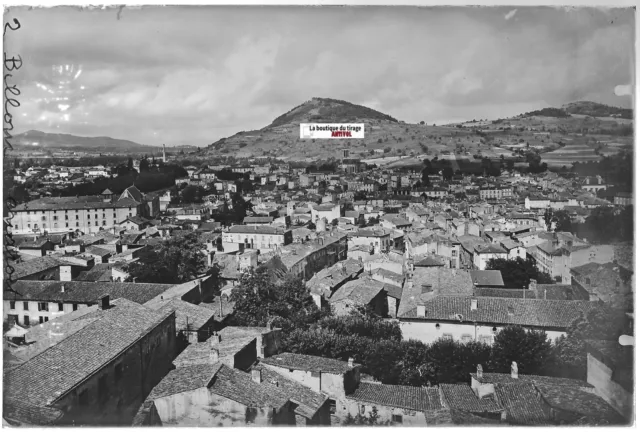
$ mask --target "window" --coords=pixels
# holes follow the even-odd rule
[[[336,401],[333,399],[329,399],[329,410],[330,414],[335,414],[336,412]]]
[[[46,221],[46,216],[42,216],[42,220],[45,221]]]
[[[591,284],[590,278],[586,278],[586,284],[589,285]]]
[[[49,309],[48,305],[49,306],[47,302],[39,302],[38,305],[38,311],[48,311]]]
[[[398,423],[402,424],[403,420],[403,419],[402,415],[399,415],[396,414],[392,415],[392,420],[394,423]]]
[[[29,309],[29,302],[25,301],[24,303],[23,301],[23,309],[26,311],[30,310]]]
[[[492,337],[490,336],[480,336],[479,341],[482,343],[490,345],[492,341]]]
[[[39,318],[39,323],[41,324],[45,322],[48,322],[50,318],[41,316]]]
[[[360,408],[360,414],[362,415],[366,414],[365,413],[366,408],[365,405],[361,405]]]
[[[65,220],[68,220],[69,219],[67,214],[66,216],[65,214]]]
[[[67,223],[65,223],[65,227],[68,228],[69,226],[69,224]]]
[[[453,335],[448,333],[444,333],[442,338],[445,340],[453,340]]]
[[[58,302],[58,311],[63,311],[64,309],[63,304],[62,302]]]
[[[24,316],[24,321],[23,321],[25,326],[29,326],[30,324],[30,317],[27,315]]]
[[[78,309],[78,304],[74,303],[73,306],[73,311],[77,311]]]
[[[8,317],[8,322],[10,325],[16,323],[18,323],[18,315],[9,314]]]
[[[15,301],[10,301],[10,309],[13,310],[15,309]]]
[[[117,382],[122,378],[123,372],[123,368],[122,364],[117,364],[115,367],[115,373],[114,378],[115,376],[115,381]]]
[[[76,227],[79,227],[79,223],[77,221],[76,223]]]
[[[472,338],[473,339],[471,335],[469,334],[463,334],[461,338],[463,343],[471,342]]]
[[[79,405],[84,406],[88,405],[89,404],[89,400],[88,389],[85,389],[79,393],[78,400]]]
[[[76,215],[76,220],[79,220],[79,215]]]
[[[58,220],[58,217],[57,216],[53,216],[53,220]]]

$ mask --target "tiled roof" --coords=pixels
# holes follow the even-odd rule
[[[506,384],[512,383],[527,382],[538,384],[582,388],[593,388],[593,386],[587,382],[582,380],[565,378],[524,374],[519,374],[517,378],[513,378],[511,374],[501,373],[483,373],[480,379],[475,372],[470,375],[481,383]]]
[[[86,271],[82,271],[75,279],[75,281],[98,282],[110,282],[112,275],[112,269],[117,268],[121,268],[123,264],[113,263],[97,263],[90,269]]]
[[[12,275],[12,279],[15,280],[55,268],[63,264],[58,258],[51,256],[44,256],[20,263],[13,263],[12,266],[14,271]]]
[[[384,291],[386,292],[387,296],[400,300],[402,296],[403,290],[403,288],[395,285],[385,283],[383,286]]]
[[[213,311],[215,319],[220,322],[224,320],[228,316],[232,314],[234,310],[235,303],[228,300],[228,297],[216,296],[211,303],[200,303],[199,306],[210,309]],[[222,302],[222,309],[220,306],[220,302]]]
[[[154,329],[168,317],[124,299],[113,302],[113,307],[107,310],[99,310],[87,316],[96,315],[99,319],[23,364],[8,372],[4,378],[5,390],[18,400],[39,406],[46,406],[52,403],[102,368],[134,343]]]
[[[524,382],[520,383],[503,384],[495,386],[495,391],[498,399],[507,412],[507,422],[516,425],[541,425],[550,424],[544,411],[542,402],[538,400],[538,395],[534,385],[529,382]]]
[[[504,284],[500,270],[473,270],[469,272],[474,284],[481,286],[504,286]]]
[[[148,304],[147,307],[165,313],[172,311],[176,311],[176,330],[186,329],[188,325],[191,329],[198,330],[205,326],[214,316],[213,310],[190,303],[177,298],[162,300]]]
[[[283,235],[290,230],[272,226],[262,225],[249,226],[243,225],[235,225],[230,228],[228,232],[233,233],[244,233],[248,234],[269,235]]]
[[[267,381],[260,383],[254,382],[250,374],[222,365],[215,376],[210,387],[211,392],[235,401],[243,405],[250,407],[268,407],[280,409],[287,404],[288,398],[286,394],[283,390]]]
[[[262,363],[283,368],[290,369],[339,374],[343,374],[354,368],[348,365],[349,362],[317,356],[289,353],[281,353],[271,357],[263,359]],[[360,366],[355,363],[353,367]]]
[[[20,211],[65,210],[104,208],[119,208],[136,207],[140,203],[128,198],[122,199],[112,202],[104,202],[102,196],[85,196],[81,197],[50,197],[37,199],[17,206],[13,211]]]
[[[438,258],[440,257],[433,255],[435,256],[428,256],[416,262],[414,262],[414,267],[444,267],[444,263],[441,258]]]
[[[477,309],[471,310],[472,298],[467,296],[438,296],[430,300],[424,302],[426,314],[424,319],[447,321],[459,321],[456,315],[461,315],[464,322],[471,322],[506,325],[511,324],[515,325],[557,328],[568,328],[574,320],[589,310],[601,307],[594,302],[584,301],[563,301],[484,297],[476,297]],[[416,306],[397,315],[403,318],[417,318]]]
[[[252,366],[252,370],[261,370],[261,379],[271,384],[277,383],[278,388],[293,402],[299,405],[295,412],[307,418],[311,419],[322,406],[329,397],[319,392],[315,392],[306,386],[301,384],[296,381],[289,379],[270,368],[260,364]]]
[[[459,384],[443,384],[445,383],[439,385],[442,391],[448,406],[452,409],[459,409],[464,411],[480,413],[487,412],[498,412],[503,410],[496,402],[493,398],[488,397],[480,398],[477,396],[469,385]]]
[[[270,223],[273,221],[273,217],[266,217],[259,216],[253,217],[247,216],[249,217],[245,217],[243,221],[245,224],[250,223]]]
[[[105,249],[98,246],[95,246],[91,245],[93,246],[88,246],[85,248],[85,252],[88,253],[92,255],[96,255],[102,257],[112,254],[113,253],[109,250]]]
[[[217,372],[222,367],[222,363],[219,362],[214,364],[201,364],[188,366],[174,369],[167,374],[153,389],[146,400],[152,400],[188,391],[195,390],[199,388],[208,386]]]
[[[476,296],[483,297],[490,297],[513,298],[519,298],[536,299],[536,295],[535,291],[527,289],[526,290],[520,289],[493,288],[476,288],[475,292]]]
[[[55,424],[64,414],[60,409],[53,408],[34,405],[18,400],[13,399],[6,394],[3,398],[3,411],[2,415],[4,419],[11,421],[17,422],[24,426],[32,425],[33,426],[47,426]]]
[[[567,284],[537,284],[537,290],[540,294],[540,298],[545,298],[548,300],[589,300],[589,294],[583,290],[578,286]]]
[[[536,382],[536,387],[547,404],[553,408],[571,412],[571,413],[596,419],[601,423],[616,424],[620,424],[624,423],[624,419],[607,403],[602,398],[591,392],[588,392],[575,387],[538,384]]]
[[[351,300],[357,304],[366,305],[370,303],[382,290],[383,292],[384,283],[369,278],[365,278],[347,282],[341,287],[330,297],[329,302],[334,303],[347,300]]]
[[[412,279],[405,282],[402,298],[398,312],[398,316],[402,316],[415,310],[418,304],[438,296],[460,295],[465,296],[469,296],[473,294],[473,285],[471,277],[468,271],[464,270],[438,267],[415,267]],[[423,286],[431,285],[430,292],[423,292]]]
[[[74,281],[28,281],[22,280],[14,283],[12,287],[17,293],[4,291],[3,299],[20,301],[25,300],[59,302],[70,302],[91,303],[96,302],[103,294],[108,294],[111,300],[122,298],[141,304],[146,302],[175,286],[170,284],[131,283],[119,282],[96,282]],[[61,291],[64,285],[64,292]]]
[[[361,382],[356,390],[346,397],[353,400],[371,403],[378,405],[406,409],[423,412],[427,411],[444,409],[445,408],[441,402],[439,392],[437,388],[414,387],[410,386],[379,384],[367,382]]]

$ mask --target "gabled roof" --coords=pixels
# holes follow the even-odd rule
[[[157,327],[167,316],[124,299],[113,302],[113,307],[107,310],[97,310],[86,317],[97,317],[96,321],[21,365],[7,372],[4,378],[5,391],[18,400],[38,406],[48,406],[80,384],[87,378],[100,370],[108,363],[114,360],[126,349]]]
[[[181,330],[186,329],[188,325],[191,329],[199,330],[212,320],[214,316],[213,310],[190,303],[177,298],[162,300],[145,305],[151,309],[166,313],[174,310],[176,314],[176,329]]]
[[[437,410],[440,410],[445,408],[440,399],[439,390],[435,387],[431,388],[396,385],[390,385],[367,382],[361,382],[356,390],[346,398],[362,402],[366,402],[383,406],[406,409],[421,412]]]
[[[500,270],[473,270],[469,272],[474,284],[480,286],[504,286],[504,284]]]
[[[291,353],[281,353],[261,360],[262,364],[288,369],[302,370],[316,372],[322,372],[336,374],[343,374],[360,365],[349,366],[348,362],[324,357]]]
[[[153,389],[146,400],[153,400],[179,393],[195,390],[202,387],[208,387],[216,374],[223,365],[219,362],[214,364],[209,363],[205,364],[192,365],[171,370]]]
[[[171,284],[161,284],[114,282],[57,281],[32,281],[23,280],[13,283],[12,288],[15,292],[4,291],[3,299],[7,300],[26,301],[72,302],[87,303],[96,303],[102,295],[108,294],[111,300],[122,298],[141,304],[146,302],[175,286]]]
[[[451,384],[441,383],[439,386],[447,403],[451,409],[458,409],[469,412],[483,413],[488,412],[499,412],[503,410],[492,397],[486,397],[480,398],[477,396],[469,385],[459,384]]]
[[[368,278],[363,279],[359,279],[347,282],[332,295],[329,300],[330,303],[335,303],[348,300],[360,305],[367,305],[382,291],[385,284],[381,282]]]
[[[459,315],[463,322],[473,322],[500,325],[512,324],[516,325],[567,329],[576,318],[580,317],[583,312],[602,307],[595,302],[583,301],[562,301],[513,298],[480,297],[474,298],[467,296],[439,296],[424,302],[426,314],[423,319],[445,321],[460,322]],[[418,318],[416,307],[398,313],[399,318]],[[471,310],[472,299],[477,302],[477,309]]]
[[[45,257],[40,257],[19,263],[12,263],[11,265],[13,269],[12,280],[15,280],[23,278],[48,270],[58,267],[64,263],[61,260],[52,256],[43,256]]]
[[[255,370],[261,371],[261,379],[265,382],[276,385],[285,394],[288,399],[299,406],[295,409],[295,414],[299,414],[310,420],[324,404],[329,397],[319,392],[315,392],[308,387],[286,377],[278,373],[274,370],[261,364],[257,364],[250,369]]]
[[[507,412],[507,422],[511,424],[520,425],[543,425],[552,423],[547,418],[542,403],[539,399],[534,385],[529,382],[517,382],[519,383],[501,384],[495,388],[496,395],[502,406],[504,406]]]

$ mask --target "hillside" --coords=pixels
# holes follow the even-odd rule
[[[149,151],[158,151],[159,147],[143,145],[132,141],[112,138],[108,137],[83,137],[67,134],[61,134],[49,133],[33,130],[24,133],[16,135],[11,140],[12,144],[16,149],[25,148],[42,151],[53,150],[68,150],[94,152],[109,153],[133,153]]]
[[[569,147],[550,156],[562,165],[570,164],[571,160],[592,160],[601,158],[595,151],[597,147],[604,147],[600,154],[630,147],[632,142],[632,121],[618,117],[595,118],[578,114],[569,114],[562,108],[549,108],[505,119],[492,120],[480,120],[442,126],[423,124],[407,124],[388,115],[369,108],[333,99],[314,98],[277,117],[270,125],[258,130],[241,132],[213,143],[205,149],[205,157],[234,156],[238,158],[249,157],[276,157],[299,161],[335,158],[340,159],[343,149],[349,149],[351,154],[364,160],[384,159],[384,163],[391,163],[395,166],[419,163],[419,159],[439,157],[456,160],[458,165],[476,162],[484,156],[494,159],[521,157],[516,154],[517,149],[535,149],[543,153],[552,152],[572,141],[573,136],[586,134],[595,138],[587,143],[588,149]],[[348,122],[365,123],[365,139],[318,140],[302,140],[299,136],[299,124],[309,122],[335,123]]]
[[[370,108],[339,100],[323,98],[315,98],[302,104],[275,119],[270,125],[262,130],[279,126],[313,122],[314,123],[359,122],[363,120],[385,120],[397,123],[397,120],[390,116],[379,112]]]
[[[598,103],[586,101],[579,101],[563,105],[562,109],[569,114],[574,114],[585,115],[593,117],[612,117],[614,116],[626,119],[633,119],[633,110],[610,106]]]

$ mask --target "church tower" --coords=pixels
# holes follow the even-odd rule
[[[166,147],[164,143],[163,146],[163,158],[162,156],[163,163],[166,163]]]

